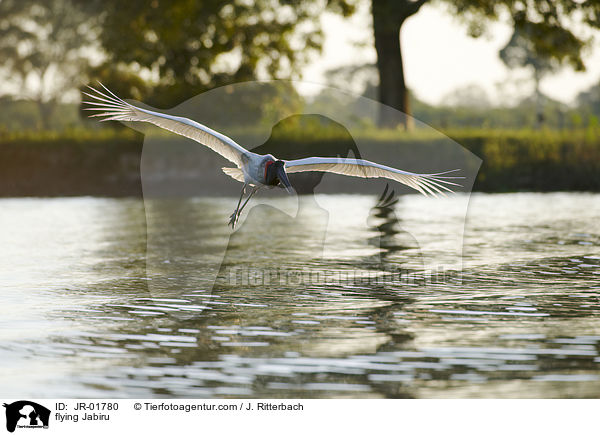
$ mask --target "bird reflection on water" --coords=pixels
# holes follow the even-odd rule
[[[379,260],[382,266],[392,262],[402,262],[402,259],[398,260],[398,254],[404,251],[410,251],[410,257],[413,263],[416,257],[420,258],[420,247],[416,238],[407,231],[401,228],[401,220],[397,213],[399,207],[398,204],[402,205],[400,198],[396,197],[394,190],[389,191],[389,186],[388,183],[370,213],[369,222],[369,227],[374,231],[378,231],[378,235],[369,239],[369,244],[378,248],[378,254]],[[421,257],[420,266],[419,270],[423,270],[423,262]]]

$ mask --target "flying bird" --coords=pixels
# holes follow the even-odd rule
[[[448,179],[463,178],[445,175],[456,170],[432,174],[417,174],[361,159],[330,157],[310,157],[294,160],[286,160],[278,159],[271,154],[261,155],[247,150],[230,138],[197,122],[184,117],[179,117],[145,109],[124,101],[100,83],[103,91],[88,86],[92,93],[83,92],[90,100],[83,102],[90,106],[86,110],[97,111],[90,117],[102,117],[101,121],[130,121],[147,122],[198,142],[208,147],[236,165],[236,167],[223,167],[223,172],[243,184],[241,194],[236,208],[230,217],[229,224],[234,228],[244,207],[256,192],[263,187],[272,188],[277,186],[286,189],[289,194],[295,192],[286,174],[310,171],[319,171],[365,178],[387,178],[404,184],[427,196],[452,192],[450,186],[461,186]],[[249,187],[250,191],[242,205],[243,198]]]

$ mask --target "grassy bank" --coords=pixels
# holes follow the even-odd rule
[[[448,136],[478,156],[483,160],[475,185],[475,190],[492,192],[525,190],[538,191],[574,190],[585,191],[600,191],[600,131],[591,129],[563,131],[501,130],[469,130],[447,131]]]
[[[115,131],[111,130],[93,131],[81,130],[61,133],[49,132],[0,136],[0,196],[62,196],[85,195],[112,196],[137,196],[141,194],[141,188],[139,171],[143,140],[142,136],[130,130]]]
[[[450,142],[448,137],[483,160],[473,190],[486,192],[575,190],[582,191],[600,191],[600,133],[594,130],[546,131],[512,130],[462,130],[446,130],[447,137],[434,131],[417,131],[409,134],[390,131],[367,130],[353,136],[366,156],[384,156],[402,149],[421,149],[428,159],[437,160],[431,167],[445,167],[444,158],[438,151]],[[72,195],[137,196],[141,194],[140,165],[144,137],[129,129],[117,130],[76,130],[59,133],[48,132],[32,134],[5,134],[0,137],[0,196],[49,196]],[[323,154],[323,150],[337,150],[347,148],[348,137],[333,131],[327,134],[311,132],[310,128],[278,132],[259,150],[275,153],[284,158]],[[218,156],[204,152],[197,166],[220,168],[227,163]],[[242,143],[253,134],[250,130],[230,134]],[[189,145],[168,135],[152,132],[160,139]],[[410,167],[410,153],[400,159]],[[180,148],[173,146],[170,151],[176,158]],[[214,176],[222,176],[217,170]]]

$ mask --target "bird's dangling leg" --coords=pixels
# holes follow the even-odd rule
[[[230,220],[228,224],[232,226],[232,228],[234,227],[236,222],[237,222],[238,216],[239,211],[241,202],[246,190],[247,184],[248,183],[244,183],[238,203],[236,208],[233,213],[230,217]]]
[[[238,218],[239,216],[246,205],[252,197],[259,189],[259,187],[258,186],[254,186],[251,192],[242,206],[239,210],[238,213]]]
[[[230,221],[231,226],[232,224],[232,228],[234,228],[241,213],[246,205],[252,197],[259,189],[259,187],[255,186],[250,193],[243,204],[239,209],[236,209],[235,216],[232,215],[232,219]]]

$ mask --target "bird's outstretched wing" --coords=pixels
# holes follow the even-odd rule
[[[134,121],[147,122],[196,141],[208,147],[230,161],[241,167],[242,163],[242,155],[249,154],[247,150],[228,137],[188,118],[169,115],[141,108],[131,104],[121,99],[100,83],[105,92],[89,87],[94,93],[85,93],[91,100],[83,102],[90,106],[86,110],[98,111],[93,117],[102,117],[102,121],[116,120],[121,121]]]
[[[224,173],[232,178],[237,181],[244,182],[245,178],[242,170],[238,168],[234,168],[224,167],[222,169]]]
[[[364,178],[387,178],[404,184],[426,195],[430,194],[435,196],[437,193],[444,195],[444,191],[453,192],[448,186],[455,186],[462,187],[458,184],[447,180],[454,179],[463,177],[446,176],[450,171],[434,174],[418,174],[393,168],[366,160],[358,159],[353,159],[317,157],[311,157],[302,159],[286,161],[285,164],[286,172],[290,173],[310,171],[319,171]]]

